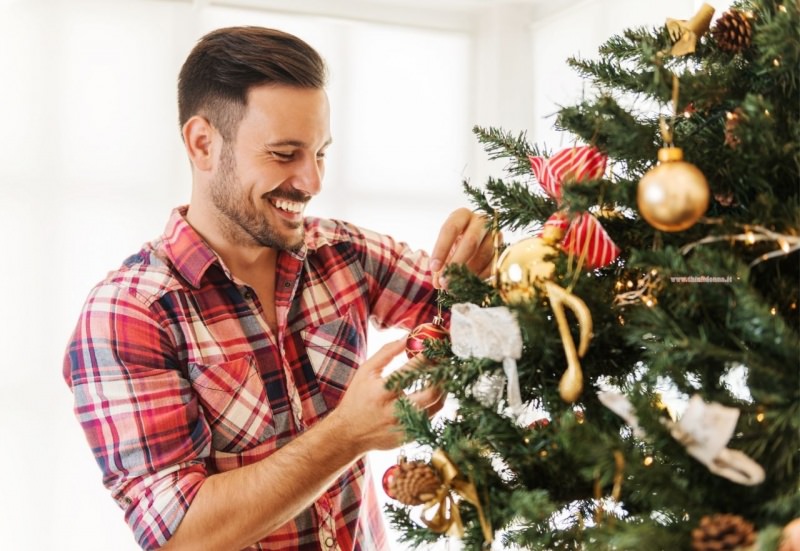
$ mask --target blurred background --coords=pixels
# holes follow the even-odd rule
[[[554,110],[589,92],[564,63],[569,55],[595,57],[597,46],[624,27],[662,25],[666,17],[689,18],[703,2],[687,0],[203,0],[0,0],[0,233],[4,256],[0,277],[0,349],[3,353],[0,416],[0,548],[10,550],[137,550],[121,513],[101,484],[100,474],[72,411],[72,398],[61,376],[62,355],[84,299],[92,285],[144,243],[160,234],[173,207],[189,201],[190,176],[178,129],[175,86],[178,69],[198,38],[214,28],[242,24],[275,27],[297,34],[319,50],[329,63],[333,137],[323,193],[310,204],[309,214],[342,218],[392,235],[416,248],[430,249],[446,215],[459,206],[469,206],[461,190],[463,179],[480,186],[488,175],[501,176],[502,167],[489,163],[471,132],[473,125],[496,126],[515,132],[526,131],[530,140],[554,150],[572,144],[572,138],[552,131]],[[397,459],[395,450],[373,456],[376,479]],[[372,350],[401,334],[376,331],[369,342]],[[708,2],[721,11],[728,2]]]

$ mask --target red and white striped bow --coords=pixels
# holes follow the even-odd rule
[[[594,147],[584,146],[561,150],[550,158],[529,156],[534,175],[547,194],[561,204],[563,181],[568,180],[577,182],[600,178],[606,170],[607,157]],[[620,254],[620,250],[608,235],[597,219],[588,212],[583,212],[569,220],[566,213],[562,210],[554,214],[545,222],[545,226],[556,226],[566,230],[560,246],[565,250],[579,257],[585,255],[585,265],[591,269],[607,266]]]

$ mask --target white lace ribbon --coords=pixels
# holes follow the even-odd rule
[[[462,359],[471,357],[491,359],[502,363],[507,382],[507,404],[515,414],[522,409],[522,404],[516,360],[522,356],[522,339],[519,326],[513,313],[506,307],[483,308],[471,303],[454,304],[451,310],[450,330],[451,346],[453,353]]]

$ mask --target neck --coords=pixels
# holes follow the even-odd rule
[[[278,250],[260,245],[251,240],[245,243],[246,237],[232,238],[216,221],[219,215],[195,204],[190,204],[186,217],[187,221],[219,256],[232,275],[248,284],[253,284],[254,280],[262,278],[266,274],[274,272]]]

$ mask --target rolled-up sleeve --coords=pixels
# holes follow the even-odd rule
[[[94,288],[85,304],[64,359],[63,374],[74,395],[74,410],[103,475],[103,482],[118,505],[122,508],[140,546],[145,549],[156,549],[163,545],[176,530],[207,474],[204,459],[209,455],[210,431],[189,384],[180,368],[173,337],[157,300],[136,295],[128,288],[107,282]]]

